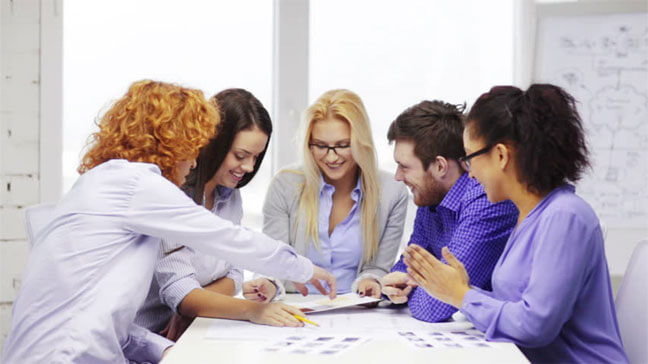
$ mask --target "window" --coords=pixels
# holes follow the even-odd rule
[[[475,0],[449,1],[435,1],[423,0],[399,2],[391,1],[358,1],[328,0],[310,2],[310,63],[309,102],[313,101],[325,91],[335,88],[347,88],[357,93],[365,103],[372,125],[373,135],[381,168],[390,171],[395,171],[392,152],[386,137],[389,125],[404,109],[425,99],[438,99],[453,103],[472,103],[482,93],[497,84],[511,84],[513,80],[513,0],[492,2]]]
[[[147,78],[176,83],[203,90],[207,98],[225,88],[236,87],[245,88],[254,94],[272,114],[271,94],[272,40],[272,2],[264,0],[224,1],[207,1],[114,0],[110,1],[64,1],[64,142],[63,161],[64,191],[68,191],[78,176],[76,171],[87,137],[96,130],[95,121],[110,106],[112,101],[122,96],[133,81]],[[246,218],[260,224],[261,203],[271,176],[269,156],[253,181],[242,190]]]
[[[145,78],[174,82],[203,90],[208,97],[229,86],[246,88],[258,97],[271,114],[273,2],[265,0],[225,1],[137,1],[116,0],[98,2],[64,1],[64,191],[68,190],[77,177],[76,169],[88,135],[95,130],[95,119],[110,106],[110,102],[121,96],[131,82]],[[406,108],[424,99],[439,99],[453,103],[473,102],[477,96],[495,84],[511,84],[513,77],[513,0],[494,2],[467,0],[453,2],[416,0],[404,2],[356,0],[310,1],[309,52],[309,98],[311,102],[322,93],[332,88],[348,88],[359,94],[363,100],[370,116],[380,167],[389,171],[395,171],[391,146],[387,144],[386,133],[390,122]],[[261,207],[271,176],[270,152],[253,181],[242,190],[245,210],[244,225],[261,227]]]

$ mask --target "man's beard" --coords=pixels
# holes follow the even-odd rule
[[[415,197],[414,203],[418,206],[434,206],[440,204],[444,197],[445,197],[446,193],[442,188],[432,177],[428,177],[425,181],[425,185],[419,188]]]

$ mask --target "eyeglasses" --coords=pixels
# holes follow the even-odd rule
[[[471,159],[475,157],[486,153],[492,149],[493,145],[489,145],[477,151],[466,156],[462,157],[458,159],[459,161],[464,167],[466,171],[470,171],[470,169]]]
[[[322,157],[328,154],[329,150],[332,150],[336,155],[341,156],[348,156],[350,149],[351,145],[346,145],[330,146],[321,144],[311,143],[309,145],[313,151],[314,154],[318,157]]]

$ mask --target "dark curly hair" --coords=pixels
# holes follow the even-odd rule
[[[560,87],[549,84],[532,84],[526,92],[514,86],[496,86],[479,97],[469,112],[465,126],[470,128],[471,135],[484,140],[487,146],[499,143],[510,143],[513,147],[518,177],[530,191],[541,194],[549,192],[567,181],[575,182],[580,179],[583,172],[590,165],[582,122],[576,108],[575,99]]]
[[[201,151],[197,159],[197,165],[189,174],[183,189],[198,204],[202,204],[202,200],[205,184],[210,180],[220,167],[228,153],[238,132],[256,127],[268,136],[268,141],[263,151],[258,155],[252,172],[246,173],[235,188],[240,188],[248,184],[256,174],[262,163],[269,144],[273,128],[270,115],[260,101],[251,93],[244,89],[232,88],[221,91],[209,100],[220,112],[221,121],[218,127],[216,134]]]
[[[465,105],[455,105],[436,100],[432,101],[426,100],[408,108],[399,115],[389,128],[387,136],[390,143],[396,140],[409,140],[415,143],[414,153],[421,161],[425,170],[439,156],[456,160],[465,155],[462,137]]]

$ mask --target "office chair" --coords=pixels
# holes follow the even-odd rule
[[[40,230],[49,222],[51,214],[56,204],[48,203],[31,206],[25,209],[25,228],[27,239],[33,248],[34,240]]]
[[[628,356],[630,363],[648,363],[648,249],[648,240],[643,240],[637,244],[634,250],[618,292],[615,302],[617,315],[621,336],[625,350]]]

